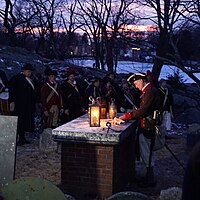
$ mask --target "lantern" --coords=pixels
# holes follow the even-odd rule
[[[101,117],[99,118],[103,119],[106,119],[107,109],[105,104],[101,104]]]
[[[90,127],[100,127],[100,115],[101,111],[100,113],[101,106],[98,104],[91,104],[89,105],[90,115],[89,114],[90,122]]]
[[[114,104],[115,100],[113,97],[111,100],[111,102],[109,106],[109,117],[110,119],[114,119],[117,115],[117,108],[115,102]]]
[[[107,107],[106,100],[105,99],[101,99],[101,97],[97,97],[97,103],[100,104],[101,108],[100,120],[101,119],[106,119],[107,111]]]

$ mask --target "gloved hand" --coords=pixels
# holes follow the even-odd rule
[[[10,111],[13,112],[15,108],[15,102],[11,102],[10,105]]]
[[[126,120],[131,120],[132,118],[132,112],[127,112],[129,113],[126,113],[123,115],[119,117],[119,119]]]
[[[49,112],[48,111],[44,111],[44,115],[47,117],[49,117]]]
[[[113,124],[116,124],[117,125],[125,123],[125,121],[116,117],[113,119]]]

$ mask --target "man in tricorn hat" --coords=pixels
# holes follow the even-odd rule
[[[80,90],[77,84],[76,83],[76,79],[75,77],[76,73],[74,69],[73,68],[69,68],[67,71],[67,80],[66,80],[61,84],[61,88],[63,99],[63,104],[64,110],[63,114],[61,118],[61,122],[62,124],[72,120],[76,118],[81,116],[83,113],[83,100],[81,95]]]
[[[146,166],[147,170],[146,176],[143,180],[139,185],[140,186],[146,187],[150,186],[154,186],[156,182],[155,181],[153,169],[154,165],[154,159],[153,148],[155,141],[155,132],[153,127],[152,129],[152,125],[147,119],[151,118],[152,119],[153,119],[154,111],[159,110],[160,110],[161,106],[161,102],[160,97],[158,91],[148,80],[146,74],[142,73],[133,73],[127,80],[130,84],[134,84],[136,88],[137,88],[142,92],[142,96],[140,106],[137,110],[134,110],[121,116],[120,118],[124,120],[137,119],[141,120],[140,121],[141,132],[140,132],[139,136],[140,154],[143,161]]]
[[[46,75],[48,78],[47,82],[43,84],[42,88],[41,89],[41,100],[43,115],[43,122],[44,128],[48,128],[49,127],[53,128],[57,127],[59,118],[59,113],[61,112],[62,114],[63,110],[63,105],[62,101],[61,90],[60,86],[56,81],[57,72],[54,70],[50,70],[46,72]]]
[[[89,98],[91,96],[96,100],[99,96],[100,98],[102,97],[102,93],[100,85],[100,79],[97,77],[93,76],[93,78],[91,80],[91,84],[86,88],[85,92],[86,96],[86,100],[87,108],[88,110]]]
[[[30,132],[34,131],[34,118],[35,114],[36,94],[37,96],[36,90],[36,86],[32,78],[32,72],[34,69],[32,65],[28,63],[24,65],[21,69],[21,73],[16,75],[10,79],[9,84],[9,93],[10,110],[12,114],[18,116],[18,126],[17,130],[18,136],[18,145],[23,145],[31,142],[26,140],[25,136],[25,132]]]

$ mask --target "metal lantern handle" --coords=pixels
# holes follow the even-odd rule
[[[95,101],[95,99],[91,96],[89,96],[89,101],[92,103],[96,102]]]
[[[96,99],[97,100],[95,101],[100,103],[101,101],[101,97],[97,97]]]

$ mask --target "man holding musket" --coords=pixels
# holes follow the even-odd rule
[[[133,73],[127,80],[131,85],[135,84],[135,87],[139,89],[142,93],[140,107],[137,109],[127,113],[121,116],[120,119],[127,120],[134,119],[138,119],[140,122],[140,128],[139,139],[140,155],[147,169],[147,171],[146,175],[142,181],[139,185],[144,187],[155,186],[156,182],[154,176],[153,168],[154,166],[154,156],[153,149],[155,142],[155,113],[160,110],[161,106],[161,102],[158,90],[154,87],[152,83],[149,82],[147,77],[146,74],[142,73]]]

